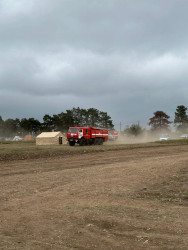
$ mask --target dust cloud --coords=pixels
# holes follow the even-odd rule
[[[123,134],[119,134],[118,139],[114,141],[108,141],[108,144],[130,144],[145,143],[159,141],[162,136],[167,136],[171,139],[180,139],[180,135],[178,133],[172,132],[166,132],[164,131],[162,132],[146,131],[141,134],[136,136],[132,135]]]

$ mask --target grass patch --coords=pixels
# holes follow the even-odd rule
[[[161,144],[169,144],[167,145],[172,144],[188,144],[188,139],[171,139],[173,140],[161,141],[155,141]]]
[[[155,142],[144,143],[130,144],[106,144],[98,146],[99,145],[91,146],[85,146],[81,147],[77,145],[71,147],[68,145],[62,145],[40,146],[36,146],[35,141],[0,141],[0,161],[15,160],[32,159],[36,158],[59,157],[75,154],[83,154],[101,152],[111,151],[118,150],[129,150],[141,148],[156,147],[167,146],[188,145],[188,140],[179,140],[175,141]]]

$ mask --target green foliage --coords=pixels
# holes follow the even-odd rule
[[[82,109],[78,107],[79,108],[74,108],[71,110],[66,110],[65,114],[64,112],[63,112],[59,114],[51,116],[47,115],[45,115],[43,119],[44,121],[43,125],[43,129],[49,131],[54,130],[58,130],[66,132],[70,126],[93,126],[107,128],[113,129],[114,125],[113,124],[110,116],[105,112],[103,112],[93,108],[86,109]]]
[[[137,136],[142,134],[144,130],[142,128],[139,124],[135,124],[131,125],[128,129],[127,127],[124,132],[125,133],[129,135],[132,135]]]
[[[46,132],[51,131],[55,129],[54,124],[54,118],[47,114],[46,115],[45,114],[43,118],[43,122],[42,126],[43,130],[48,131]]]
[[[7,119],[4,123],[4,132],[6,136],[11,135],[13,134],[11,133],[18,132],[19,128],[19,121],[20,123],[19,119],[14,119],[16,120],[12,119]]]
[[[4,128],[4,122],[1,116],[0,117],[0,136],[1,138],[4,134],[4,130],[3,132]]]
[[[28,119],[25,118],[20,121],[20,126],[23,130],[25,133],[29,133],[36,134],[39,130],[40,132],[41,124],[38,120],[37,120],[33,118],[30,118]]]
[[[36,135],[43,131],[58,131],[67,132],[68,128],[72,126],[92,126],[103,127],[113,129],[114,125],[113,124],[110,116],[106,113],[93,108],[86,109],[82,109],[78,107],[79,108],[74,108],[70,110],[66,110],[66,112],[62,112],[59,114],[55,114],[51,117],[49,114],[45,114],[43,118],[43,122],[42,123],[37,120],[33,118],[24,118],[20,120],[16,118],[17,119],[8,119],[4,121],[0,115],[0,137],[12,137],[16,135],[24,136],[26,134],[31,133],[32,135]]]
[[[10,118],[4,121],[3,120],[1,116],[0,119],[0,137],[10,137],[14,135],[15,133],[19,133],[20,125],[20,120],[16,118],[17,119],[10,119]]]
[[[165,112],[161,111],[156,111],[155,113],[154,111],[154,115],[153,117],[149,119],[149,124],[152,128],[152,129],[156,130],[161,129],[159,130],[164,129],[168,129],[169,125],[172,122],[170,121],[169,120],[170,116],[168,116]]]
[[[178,131],[181,132],[187,132],[188,130],[188,115],[186,113],[187,109],[188,108],[183,105],[179,105],[181,106],[177,106],[176,110],[175,115],[174,123],[177,128]]]

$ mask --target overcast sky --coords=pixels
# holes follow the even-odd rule
[[[0,115],[4,120],[8,118],[25,118],[33,117],[41,121],[45,114],[58,114],[74,107],[87,108],[94,108],[108,112],[117,128],[121,121],[122,127],[139,121],[144,127],[155,111],[162,110],[174,119],[174,113],[178,105],[188,106],[188,12],[188,0],[41,0],[0,0]]]

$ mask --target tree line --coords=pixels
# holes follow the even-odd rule
[[[0,137],[11,137],[17,135],[23,136],[29,133],[29,134],[36,135],[44,131],[48,132],[49,131],[58,131],[67,132],[68,128],[72,126],[91,126],[100,127],[108,129],[113,129],[114,127],[111,117],[107,113],[94,108],[83,109],[79,108],[74,108],[70,110],[66,110],[66,112],[62,112],[58,114],[51,115],[45,114],[42,122],[34,118],[13,119],[9,118],[4,121],[0,115]]]
[[[9,118],[4,121],[0,115],[0,138],[5,137],[11,137],[15,135],[23,136],[29,133],[29,134],[36,135],[44,131],[58,131],[67,132],[68,128],[72,126],[92,126],[104,128],[109,129],[115,129],[111,118],[106,112],[100,111],[94,108],[82,109],[78,107],[70,110],[66,110],[66,112],[62,112],[58,114],[51,115],[45,114],[42,122],[34,118],[13,119]],[[153,117],[149,118],[149,126],[151,127],[151,131],[157,131],[161,132],[170,130],[170,124],[173,123],[176,128],[177,132],[182,133],[188,133],[188,121],[187,108],[183,105],[177,106],[175,116],[174,121],[170,121],[170,116],[163,111],[158,111],[154,112]],[[136,136],[142,134],[145,130],[138,124],[133,124],[124,130],[123,133]]]
[[[188,108],[183,105],[181,105],[176,108],[174,121],[170,121],[170,116],[168,115],[163,111],[157,111],[153,113],[153,117],[149,118],[149,123],[147,124],[151,127],[151,131],[160,132],[169,132],[170,130],[170,124],[172,124],[173,123],[178,133],[188,133],[188,116],[186,113],[187,109]],[[130,127],[126,128],[123,132],[129,135],[134,135],[136,136],[141,134],[145,131],[144,130],[139,124],[132,124]]]

